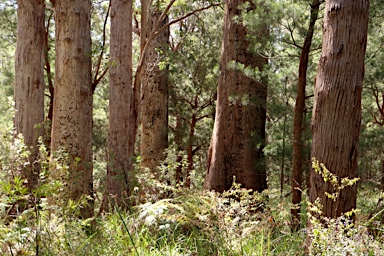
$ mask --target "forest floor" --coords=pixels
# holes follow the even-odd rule
[[[64,207],[52,204],[42,199],[37,207],[22,212],[15,219],[4,218],[0,226],[0,255],[303,255],[305,250],[307,214],[301,214],[301,228],[297,231],[292,231],[290,225],[290,197],[280,197],[280,191],[271,190],[262,194],[252,194],[243,189],[236,188],[221,195],[212,192],[172,189],[172,197],[151,202],[140,203],[130,208],[130,212],[115,209],[110,213],[106,213],[85,221],[75,217],[81,206],[72,202]],[[378,219],[383,210],[375,209],[378,201],[382,195],[379,190],[367,185],[359,188],[359,199],[355,225],[349,224],[344,219],[330,220],[325,225],[313,218],[311,222],[313,226],[311,233],[312,243],[310,247],[311,255],[384,255],[383,226]],[[301,211],[306,212],[306,204],[304,200]]]

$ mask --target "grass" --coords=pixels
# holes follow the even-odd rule
[[[171,199],[165,199],[155,202],[138,205],[132,208],[130,213],[116,209],[95,219],[96,228],[94,233],[88,234],[86,230],[91,221],[80,220],[65,212],[60,207],[47,204],[41,206],[38,217],[33,211],[21,213],[15,220],[0,223],[0,255],[36,255],[37,250],[39,255],[178,255],[304,255],[305,229],[292,233],[289,227],[289,200],[277,197],[278,192],[270,191],[268,204],[263,211],[251,212],[250,195],[245,192],[241,201],[205,191],[178,191],[178,195]],[[360,255],[380,255],[384,249],[379,236],[375,238],[367,233],[367,228],[358,221],[357,227],[341,230],[337,223],[315,229],[320,238],[314,246],[313,255]],[[361,214],[358,218],[366,219]]]
[[[218,255],[222,256],[265,255],[303,255],[307,220],[306,210],[308,206],[303,201],[302,228],[297,233],[290,230],[290,211],[292,207],[289,197],[281,198],[279,190],[270,190],[262,194],[252,193],[235,184],[233,189],[221,195],[216,193],[200,190],[186,190],[167,187],[160,189],[171,190],[172,198],[159,199],[149,194],[146,199],[141,198],[132,198],[132,202],[139,202],[127,212],[111,207],[114,211],[83,221],[77,217],[82,204],[69,201],[67,205],[61,196],[64,185],[54,178],[50,172],[52,164],[56,164],[61,171],[60,162],[50,162],[42,146],[42,162],[41,184],[36,193],[40,199],[36,206],[17,214],[13,219],[8,216],[10,207],[26,200],[27,192],[21,179],[16,175],[7,175],[15,178],[7,182],[7,177],[0,177],[0,242],[0,255],[68,255],[72,256],[133,255],[197,255],[205,256]],[[357,213],[357,225],[344,227],[339,220],[333,220],[324,225],[317,222],[311,234],[314,242],[311,248],[312,255],[384,255],[383,234],[383,224],[369,217],[370,213],[382,210],[374,208],[381,194],[370,186],[362,186],[359,191],[358,207],[364,210]],[[4,152],[9,152],[0,164],[3,173],[9,173],[20,168],[26,155],[20,154],[17,148],[3,146]]]

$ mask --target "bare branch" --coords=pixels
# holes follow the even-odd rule
[[[93,94],[96,88],[99,83],[103,78],[105,76],[109,69],[109,65],[107,68],[102,71],[97,79],[93,81],[92,86],[92,94]]]
[[[168,27],[176,23],[189,17],[190,16],[194,15],[199,12],[206,10],[212,7],[222,6],[221,5],[223,4],[221,3],[217,4],[212,4],[205,7],[200,8],[190,12],[181,17],[171,21],[165,25],[156,32],[156,36],[162,32]]]
[[[95,72],[95,74],[92,85],[92,91],[93,93],[97,85],[105,74],[108,69],[108,68],[102,72],[102,74],[99,78],[99,73],[101,65],[102,60],[104,53],[106,41],[106,27],[110,11],[111,5],[111,0],[110,0],[104,22],[103,27],[103,41],[100,55],[99,56]]]

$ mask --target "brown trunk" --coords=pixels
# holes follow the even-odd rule
[[[193,159],[193,147],[194,133],[197,120],[196,114],[196,110],[195,108],[193,115],[192,113],[192,118],[190,124],[190,130],[189,134],[187,150],[187,154],[188,166],[186,174],[186,182],[185,186],[186,188],[190,188],[191,184],[191,178],[190,176],[193,169],[193,164],[194,166]],[[197,107],[197,96],[195,99],[195,107]]]
[[[167,29],[155,38],[156,39],[148,46],[147,50],[145,70],[142,78],[141,111],[141,141],[140,145],[141,165],[142,168],[147,168],[157,176],[157,168],[161,162],[165,159],[164,151],[168,146],[168,68],[161,69],[158,64],[163,61],[162,57],[167,50],[169,35],[169,29]],[[148,41],[152,29],[159,19],[162,13],[157,7],[152,6],[148,13],[143,16],[148,18],[144,24],[147,27],[142,27],[141,33],[142,39]],[[167,19],[164,19],[163,25],[167,23]]]
[[[303,47],[301,52],[299,68],[299,75],[298,80],[296,102],[294,114],[293,135],[293,148],[292,171],[292,202],[295,206],[301,204],[302,194],[303,166],[302,162],[303,156],[303,144],[302,133],[304,128],[303,125],[305,106],[305,92],[307,77],[307,72],[309,56],[315,25],[318,15],[320,4],[320,0],[314,0],[311,5],[310,21]],[[300,208],[291,208],[293,229],[297,229],[300,222]]]
[[[108,145],[108,154],[109,156],[107,169],[106,190],[103,200],[102,210],[108,211],[110,202],[120,207],[129,207],[128,198],[131,192],[131,188],[133,172],[133,166],[132,159],[134,155],[135,136],[129,136],[133,130],[135,125],[132,121],[130,109],[133,92],[132,89],[132,0],[123,1],[117,0],[112,0],[111,7],[110,58],[113,64],[109,70],[109,122]]]
[[[183,130],[182,124],[182,120],[180,116],[178,115],[177,115],[176,119],[176,123],[175,134],[174,132],[175,139],[174,139],[178,149],[178,153],[177,160],[176,159],[177,164],[175,172],[175,176],[176,186],[180,186],[183,181],[182,172],[183,168],[182,163],[183,158],[181,154],[180,156],[180,152],[182,149],[182,128]]]
[[[284,175],[285,165],[285,146],[286,128],[287,116],[285,113],[284,118],[283,125],[282,148],[282,160],[281,164],[280,181],[280,196],[283,197],[284,183],[285,173]],[[288,104],[287,105],[288,107]]]
[[[91,66],[91,41],[90,24],[91,0],[55,0],[55,7],[56,44],[55,77],[55,94],[53,111],[52,134],[51,148],[53,153],[62,150],[67,152],[69,156],[69,170],[67,182],[67,188],[69,199],[76,201],[83,196],[93,196],[92,161],[92,89]],[[88,206],[83,209],[81,215],[83,217],[89,217],[93,215],[93,202],[90,201]]]
[[[358,144],[360,131],[361,111],[361,97],[364,72],[364,61],[367,39],[367,31],[369,12],[369,0],[345,0],[343,1],[326,1],[326,5],[323,29],[323,41],[322,52],[317,73],[315,88],[315,97],[311,127],[313,136],[312,147],[312,157],[322,163],[333,173],[337,176],[339,180],[345,177],[352,178],[357,177],[357,166]],[[331,185],[312,169],[311,174],[311,185],[309,195],[312,204],[318,197],[323,207],[324,216],[333,218],[351,210],[356,207],[356,200],[357,186],[347,187],[342,190],[338,198],[334,201],[326,196],[324,192],[333,193],[334,191]]]
[[[220,68],[221,72],[219,77],[215,124],[211,143],[208,167],[205,184],[205,188],[221,192],[230,188],[233,182],[233,177],[236,176],[236,182],[240,183],[246,188],[261,191],[267,188],[264,151],[265,139],[266,101],[267,91],[266,85],[246,77],[242,72],[227,68],[227,64],[232,61],[243,64],[248,67],[254,67],[262,70],[268,59],[248,51],[247,30],[240,22],[234,21],[235,16],[240,17],[241,13],[239,7],[249,1],[243,0],[225,0],[224,36],[220,60]],[[265,35],[267,31],[260,31]]]
[[[39,151],[37,145],[38,137],[43,135],[44,109],[44,37],[45,33],[44,22],[44,0],[19,0],[17,14],[18,23],[17,28],[17,43],[15,57],[15,77],[14,88],[15,108],[16,110],[14,122],[16,132],[23,134],[25,144],[30,148],[31,154],[29,160],[31,164],[22,170],[22,177],[28,180],[27,186],[30,190],[37,185],[38,181],[40,166],[36,162]]]

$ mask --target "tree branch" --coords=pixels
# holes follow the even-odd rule
[[[111,5],[111,0],[110,0],[104,22],[103,27],[103,41],[100,55],[99,56],[95,72],[95,74],[92,85],[92,94],[95,90],[97,85],[104,76],[105,75],[108,68],[101,73],[100,77],[98,77],[104,52],[106,41],[106,27],[110,11]]]
[[[176,23],[189,17],[190,16],[194,15],[199,12],[206,10],[212,7],[222,6],[221,5],[223,4],[221,3],[217,4],[212,4],[205,7],[200,8],[190,12],[181,17],[171,21],[162,27],[156,32],[156,36],[162,32],[168,27]]]

